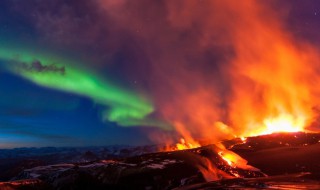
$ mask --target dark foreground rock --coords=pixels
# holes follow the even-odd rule
[[[224,142],[227,147],[249,161],[249,164],[262,170],[260,171],[252,167],[242,168],[235,165],[229,165],[226,161],[222,159],[215,145],[210,145],[194,149],[179,151],[154,153],[118,159],[95,161],[83,163],[63,164],[40,166],[25,170],[18,175],[10,182],[0,183],[0,189],[101,189],[220,189],[255,189],[259,188],[274,189],[288,189],[291,184],[292,189],[296,188],[319,189],[320,180],[319,176],[320,166],[318,159],[320,151],[320,134],[290,133],[292,134],[277,134],[248,138],[244,144],[238,139]]]

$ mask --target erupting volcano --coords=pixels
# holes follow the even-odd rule
[[[320,86],[320,56],[319,52],[320,36],[317,32],[320,28],[318,12],[320,8],[316,0],[272,1],[243,0],[238,2],[231,0],[162,0],[158,1],[138,0],[100,0],[92,1],[80,0],[45,2],[30,0],[19,4],[15,1],[4,0],[0,5],[0,134],[0,177],[0,189],[172,189],[248,189],[252,188],[281,189],[320,189],[320,164],[316,158],[320,151]]]
[[[230,48],[232,54],[220,68],[223,78],[219,81],[227,83],[229,89],[221,95],[219,87],[211,88],[216,82],[202,80],[201,73],[181,69],[183,74],[193,79],[190,85],[195,85],[194,89],[190,91],[189,83],[185,87],[183,82],[176,84],[179,80],[185,80],[178,78],[173,84],[182,94],[165,106],[163,113],[186,141],[194,142],[193,138],[201,138],[212,139],[213,143],[225,138],[254,136],[279,132],[293,132],[306,131],[318,118],[317,107],[319,103],[318,97],[319,91],[316,85],[319,80],[319,74],[317,70],[319,63],[317,49],[310,44],[296,40],[292,34],[286,30],[286,26],[282,22],[281,13],[273,11],[271,7],[254,1],[246,1],[236,6],[228,1],[214,1],[207,4],[212,10],[204,19],[205,24],[199,28],[209,35],[199,46],[207,46],[218,43],[223,48]],[[179,19],[197,18],[204,15],[187,11],[188,7],[196,5],[186,3],[184,11],[178,10],[174,19]],[[221,31],[227,31],[224,35],[217,35]],[[216,40],[215,35],[220,36]],[[179,107],[183,108],[176,111]]]

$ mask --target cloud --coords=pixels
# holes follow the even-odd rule
[[[39,41],[63,49],[71,49],[79,53],[79,57],[91,60],[83,64],[102,73],[116,73],[116,78],[129,86],[149,93],[154,104],[155,111],[154,115],[165,121],[177,126],[176,130],[184,136],[189,133],[200,138],[211,138],[215,140],[246,134],[262,125],[265,118],[281,115],[281,112],[289,112],[296,117],[308,118],[312,107],[317,106],[318,102],[315,98],[318,90],[307,85],[319,80],[316,73],[317,63],[316,48],[300,38],[295,38],[287,23],[289,13],[287,5],[279,11],[277,3],[271,2],[258,3],[250,0],[237,4],[230,0],[200,1],[187,0],[183,1],[156,1],[140,0],[136,1],[124,0],[118,1],[100,0],[98,1],[62,1],[46,3],[39,1],[23,3],[27,6],[16,5],[16,10],[24,15],[33,12],[28,18],[39,33]],[[117,112],[124,107],[118,106],[113,115],[107,112],[111,118],[122,118],[116,113],[135,114],[132,112]],[[138,81],[137,84],[130,81]]]

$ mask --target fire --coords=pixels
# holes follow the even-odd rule
[[[316,95],[320,92],[314,85],[319,79],[316,69],[319,61],[315,48],[304,42],[298,41],[286,30],[281,22],[281,18],[267,17],[260,13],[267,12],[272,13],[268,6],[259,6],[253,1],[247,1],[252,11],[248,12],[240,12],[241,21],[247,22],[251,27],[234,28],[234,46],[237,56],[232,60],[233,69],[229,70],[231,74],[232,80],[233,95],[230,100],[230,126],[240,129],[240,136],[247,136],[268,134],[278,132],[293,132],[304,131],[317,117],[313,108],[320,104]]]
[[[267,128],[262,134],[269,134],[277,132],[294,132],[303,131],[304,129],[305,123],[303,119],[304,118],[293,118],[293,116],[289,115],[284,115],[277,118],[268,118],[264,120],[264,123]]]
[[[166,151],[183,150],[187,149],[196,148],[201,146],[200,143],[195,140],[194,139],[191,134],[182,123],[178,122],[175,122],[175,127],[176,129],[182,137],[181,139],[180,137],[180,142],[175,145],[174,147],[170,147],[170,146],[166,148]]]
[[[164,147],[160,148],[159,151],[170,151],[185,150],[190,149],[197,148],[201,146],[198,142],[192,139],[190,139],[190,141],[185,140],[185,138],[180,138],[180,142],[179,142],[175,144],[168,144]]]
[[[228,164],[229,165],[233,167],[234,165],[233,164],[235,160],[233,156],[232,155],[232,154],[225,153],[222,151],[218,152],[219,156],[220,155],[223,160],[225,160]]]
[[[214,144],[225,139],[253,136],[278,132],[291,132],[304,131],[319,117],[319,113],[315,111],[320,104],[319,94],[320,72],[320,59],[317,47],[291,32],[288,25],[286,15],[287,11],[274,9],[274,4],[268,1],[260,2],[253,0],[246,0],[236,4],[232,0],[216,1],[172,1],[168,0],[158,5],[150,2],[154,9],[136,11],[130,1],[124,1],[116,6],[111,6],[105,1],[101,1],[109,16],[121,26],[119,31],[131,32],[141,44],[141,53],[135,57],[145,57],[140,63],[150,63],[150,75],[153,79],[148,81],[157,109],[156,114],[172,126],[177,134],[182,137],[178,143],[166,149],[170,151],[195,148],[201,145],[195,139],[207,140]],[[223,160],[230,166],[246,167],[246,161],[226,149],[216,150]],[[176,135],[162,138],[157,132],[156,140],[172,145],[176,140]],[[245,143],[245,137],[241,141]],[[118,14],[124,12],[129,14]]]
[[[247,139],[246,137],[240,137],[240,138],[242,142],[242,143],[246,143]]]
[[[168,99],[161,97],[160,111],[166,121],[172,124],[178,133],[189,142],[192,137],[202,139],[210,139],[213,143],[239,136],[246,137],[281,132],[292,132],[303,131],[315,121],[318,116],[314,109],[320,104],[318,97],[320,90],[316,85],[320,82],[319,73],[319,56],[315,47],[305,41],[299,40],[288,31],[283,23],[282,14],[273,10],[268,3],[258,3],[252,0],[248,0],[237,6],[231,1],[209,1],[203,7],[199,4],[193,4],[188,1],[182,7],[168,0],[169,18],[170,23],[180,29],[192,30],[195,22],[202,36],[196,39],[192,51],[182,51],[177,54],[162,56],[165,58],[178,60],[155,60],[165,73],[174,70],[174,76],[164,79],[169,79],[168,89],[159,89],[158,93],[170,91]],[[207,52],[214,53],[218,49],[210,49],[218,44],[223,48],[231,49],[232,55],[227,54],[228,59],[224,62],[212,63],[219,72],[215,73],[215,70],[207,71],[207,67],[194,71],[190,65],[197,67],[206,64],[201,62],[207,60],[196,58],[206,56],[201,54]],[[194,58],[197,62],[191,64],[187,57]],[[183,149],[190,146],[180,143],[179,147]],[[175,48],[185,50],[182,45],[178,44]],[[195,6],[199,11],[195,13],[191,11]],[[164,63],[170,63],[170,67]],[[175,63],[174,67],[171,62]]]
[[[263,120],[261,124],[256,124],[257,128],[251,132],[249,132],[245,135],[250,136],[254,136],[263,135],[281,132],[299,132],[306,131],[305,128],[307,119],[303,116],[295,117],[293,115],[287,114],[283,114],[277,117],[268,117]]]
[[[198,143],[194,143],[194,144],[187,142],[186,142],[184,138],[181,138],[180,141],[181,142],[176,144],[176,149],[179,150],[190,149],[200,147],[200,144]]]
[[[231,167],[235,168],[239,168],[247,170],[255,171],[259,171],[260,170],[252,166],[247,164],[248,163],[247,160],[243,159],[242,157],[235,153],[227,149],[221,144],[217,144],[216,151],[217,151],[219,156]]]

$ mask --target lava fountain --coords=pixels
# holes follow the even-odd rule
[[[184,16],[185,22],[189,19],[193,20],[204,19],[199,25],[199,30],[206,34],[200,45],[208,51],[215,51],[208,46],[217,43],[223,48],[227,47],[232,50],[232,55],[227,59],[225,64],[218,65],[222,76],[221,80],[228,90],[227,93],[221,93],[221,86],[216,86],[215,82],[204,81],[199,73],[177,69],[178,75],[188,76],[197,82],[189,82],[194,86],[191,91],[185,84],[189,79],[172,79],[171,84],[177,88],[177,98],[160,108],[164,116],[184,139],[192,144],[196,144],[194,139],[209,139],[213,142],[218,142],[223,139],[238,137],[254,136],[279,132],[292,132],[305,131],[318,118],[318,113],[315,111],[319,103],[318,97],[320,89],[315,86],[319,81],[318,73],[319,59],[316,48],[305,41],[297,39],[287,30],[288,26],[284,25],[285,14],[273,11],[272,4],[260,3],[248,0],[236,6],[232,1],[208,1],[205,7],[186,1],[181,11],[175,9],[175,17],[171,20],[175,25],[177,21],[183,22],[180,16]],[[198,9],[203,9],[203,13],[188,11],[193,5]],[[210,13],[204,10],[211,9]],[[173,7],[175,3],[169,3]],[[187,148],[193,146],[183,146]]]
[[[143,55],[148,58],[148,66],[152,80],[148,80],[152,95],[159,117],[168,122],[179,136],[174,140],[178,142],[171,150],[177,150],[194,148],[203,145],[201,140],[206,140],[210,144],[215,144],[225,139],[254,136],[279,132],[289,132],[306,131],[318,118],[317,108],[319,101],[320,89],[316,86],[319,82],[319,63],[318,49],[309,41],[296,36],[290,31],[290,27],[287,23],[288,10],[278,10],[277,1],[259,2],[252,0],[245,0],[237,4],[231,0],[194,1],[190,0],[182,1],[172,1],[168,0],[161,3],[154,3],[143,1],[150,9],[137,11],[137,6],[129,1],[122,1],[116,4],[101,0],[101,4],[110,18],[121,25],[121,29],[126,31],[138,41]],[[230,154],[224,149],[217,152],[228,162]],[[164,142],[173,143],[164,138]],[[118,14],[124,12],[128,14]]]
[[[283,22],[285,14],[273,12],[272,5],[248,0],[236,5],[231,1],[208,1],[206,7],[203,14],[190,11],[193,6],[199,7],[188,0],[183,7],[180,14],[176,12],[172,22],[180,26],[176,21],[197,20],[203,20],[199,25],[201,31],[206,35],[201,42],[201,47],[208,47],[215,43],[219,43],[223,49],[228,46],[233,52],[227,62],[220,67],[224,82],[229,90],[227,94],[219,93],[220,89],[214,82],[208,85],[209,81],[201,80],[202,76],[197,73],[184,70],[178,76],[187,76],[197,81],[188,83],[195,86],[191,89],[184,85],[186,80],[173,78],[171,82],[178,90],[178,98],[165,105],[162,110],[165,117],[175,128],[184,140],[176,145],[178,149],[194,148],[200,144],[194,139],[201,138],[211,139],[211,143],[216,143],[223,139],[228,138],[254,136],[279,132],[294,132],[303,131],[315,121],[318,116],[315,110],[319,103],[318,97],[319,91],[315,84],[319,82],[318,72],[319,60],[317,49],[308,43],[297,39],[287,30],[287,26]],[[238,165],[241,159],[236,155],[225,149],[221,149],[218,153],[230,166]],[[180,18],[183,14],[184,20]],[[210,13],[205,10],[210,9]]]

